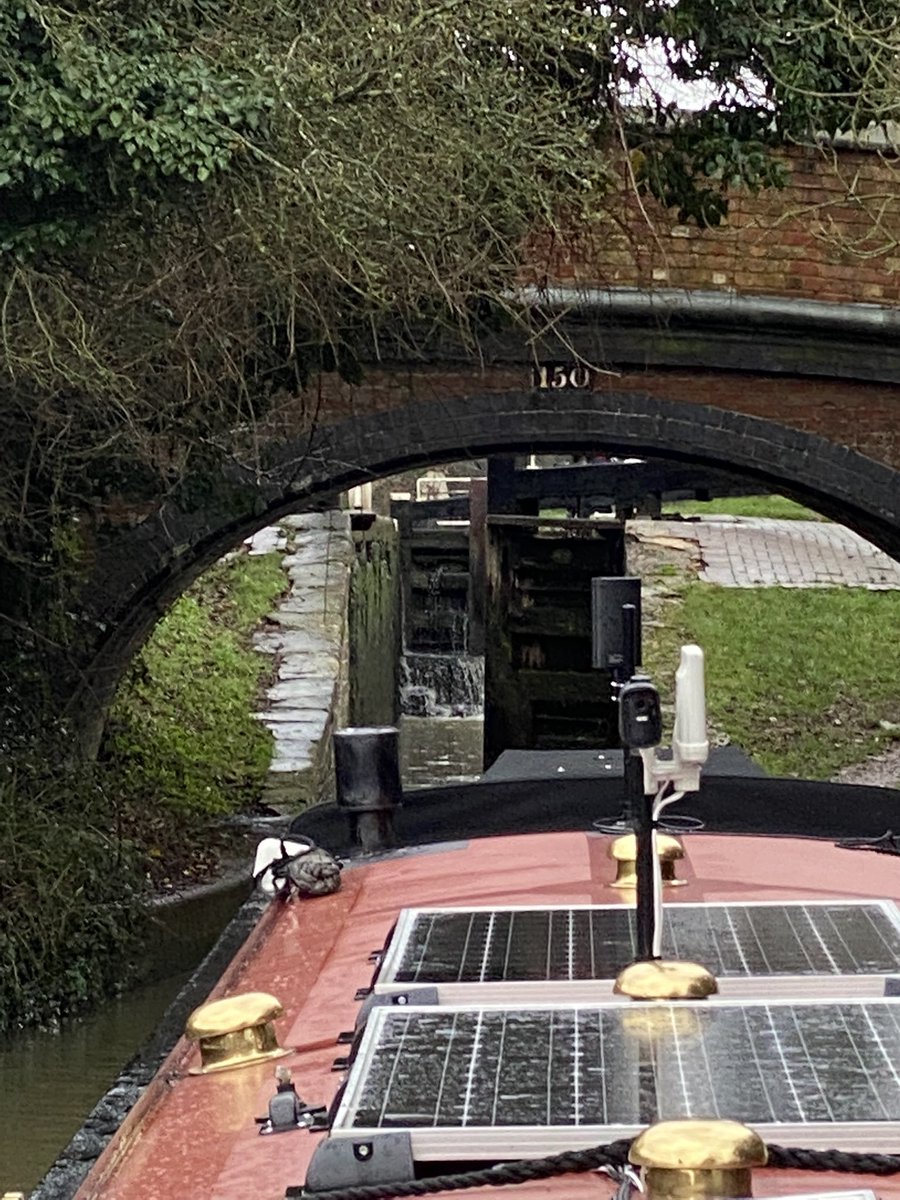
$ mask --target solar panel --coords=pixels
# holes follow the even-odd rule
[[[441,1002],[510,998],[547,999],[558,995],[558,983],[610,981],[636,956],[634,908],[611,905],[598,906],[404,910],[379,972],[374,990],[386,992],[423,984],[438,984]],[[666,904],[662,955],[702,963],[719,979],[723,994],[768,995],[773,976],[793,980],[791,995],[822,994],[821,980],[826,979],[829,994],[883,995],[885,976],[900,972],[900,917],[891,902],[797,902],[782,903]],[[597,987],[571,992],[572,999],[598,999]]]
[[[746,1004],[737,1002],[660,1004],[613,1003],[601,1006],[545,1006],[538,1008],[383,1008],[373,1011],[332,1125],[332,1136],[359,1137],[364,1131],[409,1128],[415,1159],[467,1159],[538,1155],[632,1135],[655,1119],[695,1116],[732,1118],[752,1125],[765,1137],[814,1148],[875,1149],[896,1145],[900,1131],[900,998],[828,1004],[779,1002]]]
[[[843,1191],[835,1191],[804,1193],[792,1196],[768,1197],[767,1200],[876,1200],[875,1193],[870,1189],[860,1188]]]

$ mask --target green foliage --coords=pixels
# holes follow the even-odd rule
[[[632,0],[582,6],[535,0],[493,6],[480,0],[352,0],[327,6],[303,0],[161,0],[151,5],[132,0],[11,0],[0,8],[0,394],[5,436],[0,455],[0,550],[32,564],[44,562],[56,528],[108,501],[142,503],[226,462],[260,470],[256,429],[289,393],[303,393],[291,412],[291,429],[307,428],[319,410],[310,375],[329,368],[358,380],[361,361],[383,354],[415,351],[449,328],[473,350],[486,322],[523,315],[515,302],[523,238],[536,227],[575,226],[596,216],[620,178],[614,158],[630,148],[636,185],[702,225],[722,219],[729,188],[776,186],[782,179],[771,149],[781,141],[866,123],[896,92],[896,36],[885,1],[868,7],[855,0]],[[672,80],[689,87],[690,114],[673,97]]]
[[[53,1021],[118,988],[126,980],[125,953],[135,946],[140,926],[141,879],[131,845],[109,831],[116,829],[115,810],[108,793],[83,769],[76,775],[53,770],[21,753],[15,769],[5,768],[0,779],[0,1035],[27,1023]]]
[[[670,682],[677,664],[677,646],[686,641],[694,641],[706,651],[708,711],[712,726],[724,732],[774,775],[823,779],[886,748],[895,734],[879,722],[893,723],[900,708],[900,641],[895,634],[900,622],[900,593],[845,589],[728,589],[694,582],[686,587],[677,613],[663,628],[650,629],[644,661],[659,682]]]
[[[783,164],[773,156],[766,142],[757,137],[740,138],[731,132],[729,119],[719,112],[708,112],[687,118],[687,125],[676,117],[664,138],[649,143],[643,132],[633,131],[630,141],[641,151],[635,156],[636,178],[639,186],[657,199],[667,208],[674,208],[681,223],[693,222],[702,227],[718,226],[727,215],[729,195],[734,188],[743,188],[756,192],[765,187],[783,187],[788,180]]]
[[[252,715],[264,663],[248,646],[249,633],[269,610],[285,583],[278,555],[256,558],[238,557],[209,571],[162,621],[117,696],[104,762],[66,766],[53,754],[19,742],[5,747],[9,765],[0,772],[0,1036],[19,1025],[53,1021],[125,986],[146,924],[143,908],[145,881],[189,876],[215,858],[210,827],[217,817],[257,798],[269,760],[269,737]]]
[[[571,230],[602,215],[628,150],[636,187],[702,225],[722,220],[730,188],[777,186],[783,178],[773,152],[780,144],[887,115],[896,103],[899,29],[885,0],[626,0],[577,6],[552,0],[383,0],[319,4],[298,0],[10,0],[0,5],[0,553],[12,617],[49,646],[91,640],[80,623],[72,543],[90,565],[115,521],[140,521],[169,499],[177,506],[201,502],[204,481],[224,475],[267,486],[266,446],[283,431],[301,438],[322,414],[315,375],[330,371],[359,382],[365,361],[426,355],[437,343],[477,356],[479,338],[502,323],[530,319],[519,302],[523,245],[532,231]],[[673,80],[691,89],[687,114],[672,93]]]
[[[898,33],[894,0],[676,0],[626,0],[603,10],[618,34],[611,52],[612,74],[632,113],[627,125],[629,144],[641,151],[636,159],[638,184],[668,207],[677,209],[680,220],[715,226],[726,216],[730,188],[782,187],[787,179],[772,150],[786,142],[809,142],[841,130],[864,130],[871,122],[892,119],[896,111]]]
[[[249,635],[270,610],[285,584],[278,554],[256,557],[239,556],[210,570],[162,619],[121,686],[110,715],[104,753],[110,759],[128,814],[129,829],[142,844],[154,847],[157,857],[189,830],[257,800],[270,759],[271,736],[253,716],[265,663],[249,646]]]
[[[92,231],[111,205],[163,197],[160,182],[201,183],[227,168],[240,144],[234,132],[258,129],[272,100],[265,87],[265,70],[255,80],[246,69],[239,74],[194,43],[190,21],[180,28],[164,21],[164,6],[123,14],[119,4],[71,7],[31,0],[15,0],[0,13],[0,249],[24,259],[40,251],[58,251]]]
[[[767,140],[807,138],[816,133],[863,127],[871,120],[884,119],[895,110],[882,107],[896,81],[897,62],[890,63],[889,47],[897,48],[896,7],[893,0],[748,0],[658,0],[647,5],[639,3],[641,25],[647,34],[664,40],[666,60],[674,77],[685,83],[705,82],[723,90],[710,109],[729,119],[738,135],[745,138],[749,121],[770,132]]]

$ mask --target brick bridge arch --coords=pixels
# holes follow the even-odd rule
[[[381,347],[382,362],[355,388],[323,375],[270,427],[261,465],[188,482],[180,501],[147,499],[151,514],[134,526],[94,513],[93,569],[72,609],[80,608],[96,638],[54,670],[61,699],[86,730],[84,744],[92,744],[123,668],[168,606],[205,567],[256,529],[286,513],[325,503],[349,486],[396,470],[504,450],[532,451],[592,447],[687,459],[747,475],[843,521],[896,557],[900,557],[900,218],[897,157],[859,147],[836,152],[810,147],[785,150],[786,189],[732,195],[728,221],[712,231],[678,225],[673,215],[634,195],[627,161],[622,164],[622,187],[593,228],[534,235],[528,242],[522,276],[548,332],[525,345],[521,330],[485,334],[477,368],[470,349],[441,343],[411,355],[408,347]],[[530,388],[532,362],[573,358],[610,368],[596,373],[589,391],[536,392]],[[321,428],[308,434],[313,410]]]
[[[529,390],[473,392],[439,404],[418,402],[347,419],[321,429],[311,443],[286,442],[278,450],[282,463],[305,463],[295,483],[304,507],[320,504],[356,484],[416,467],[503,452],[531,453],[596,449],[692,462],[733,472],[805,501],[809,506],[852,527],[896,557],[900,558],[900,471],[819,435],[721,407],[670,399],[649,391],[616,390],[554,392]],[[276,501],[278,516],[293,510],[295,500]]]
[[[191,514],[170,507],[117,537],[97,559],[93,585],[84,596],[91,615],[109,631],[77,667],[78,683],[68,711],[82,728],[82,745],[91,750],[99,741],[104,713],[125,668],[164,611],[204,569],[254,531],[286,514],[332,504],[337,494],[358,483],[411,468],[504,451],[533,452],[597,448],[690,461],[742,474],[841,520],[900,559],[900,470],[820,435],[724,407],[666,396],[667,383],[677,397],[687,376],[657,374],[655,390],[617,387],[613,377],[597,390],[540,391],[510,386],[506,370],[491,379],[493,386],[463,390],[460,378],[449,398],[441,394],[452,376],[430,372],[431,396],[361,413],[348,413],[309,435],[269,444],[264,480],[239,479],[217,510]],[[695,394],[711,386],[713,379],[692,377]]]

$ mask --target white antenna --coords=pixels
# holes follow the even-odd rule
[[[706,711],[704,677],[704,652],[698,645],[691,644],[682,646],[680,664],[676,674],[676,709],[673,739],[673,759],[694,773],[693,786],[679,785],[680,790],[693,791],[699,788],[700,767],[707,761],[709,750],[706,723]]]
[[[685,793],[699,791],[701,768],[708,758],[709,746],[707,733],[703,650],[695,644],[681,646],[680,662],[676,674],[675,718],[672,745],[673,752],[671,760],[659,760],[656,747],[640,750],[644,768],[644,792],[656,797],[652,810],[653,822],[657,822],[663,809],[681,798]],[[656,846],[656,831],[654,827],[653,884],[653,927],[652,950],[654,958],[661,955],[663,916],[661,867]]]
[[[644,767],[644,788],[646,794],[656,794],[661,785],[671,784],[678,793],[699,791],[701,768],[708,758],[709,746],[706,727],[706,713],[704,671],[704,652],[698,645],[691,644],[682,646],[680,663],[676,675],[676,704],[672,760],[659,760],[655,747],[641,751]]]

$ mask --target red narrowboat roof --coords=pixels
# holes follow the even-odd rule
[[[626,903],[634,896],[608,887],[614,873],[607,836],[585,833],[556,833],[492,838],[398,853],[378,861],[357,863],[344,872],[342,890],[331,896],[271,905],[211,995],[212,999],[254,990],[273,993],[286,1011],[275,1024],[281,1044],[295,1052],[278,1062],[292,1067],[296,1089],[309,1104],[330,1104],[342,1080],[332,1069],[338,1032],[353,1029],[358,1010],[354,993],[371,982],[370,952],[381,948],[401,908]],[[282,1200],[286,1186],[300,1184],[320,1134],[305,1131],[261,1138],[254,1118],[265,1115],[274,1087],[272,1062],[214,1074],[188,1075],[197,1058],[196,1048],[182,1037],[77,1194],[77,1200]],[[900,899],[900,863],[896,858],[841,849],[826,842],[788,838],[700,834],[685,838],[686,855],[678,870],[688,884],[677,892],[677,901],[766,901],[853,898]],[[765,1170],[754,1174],[754,1194],[762,1196],[874,1186],[868,1176]],[[525,1199],[612,1194],[613,1185],[606,1177],[594,1174],[562,1176],[509,1189]],[[878,1195],[900,1199],[900,1176],[877,1180]]]

